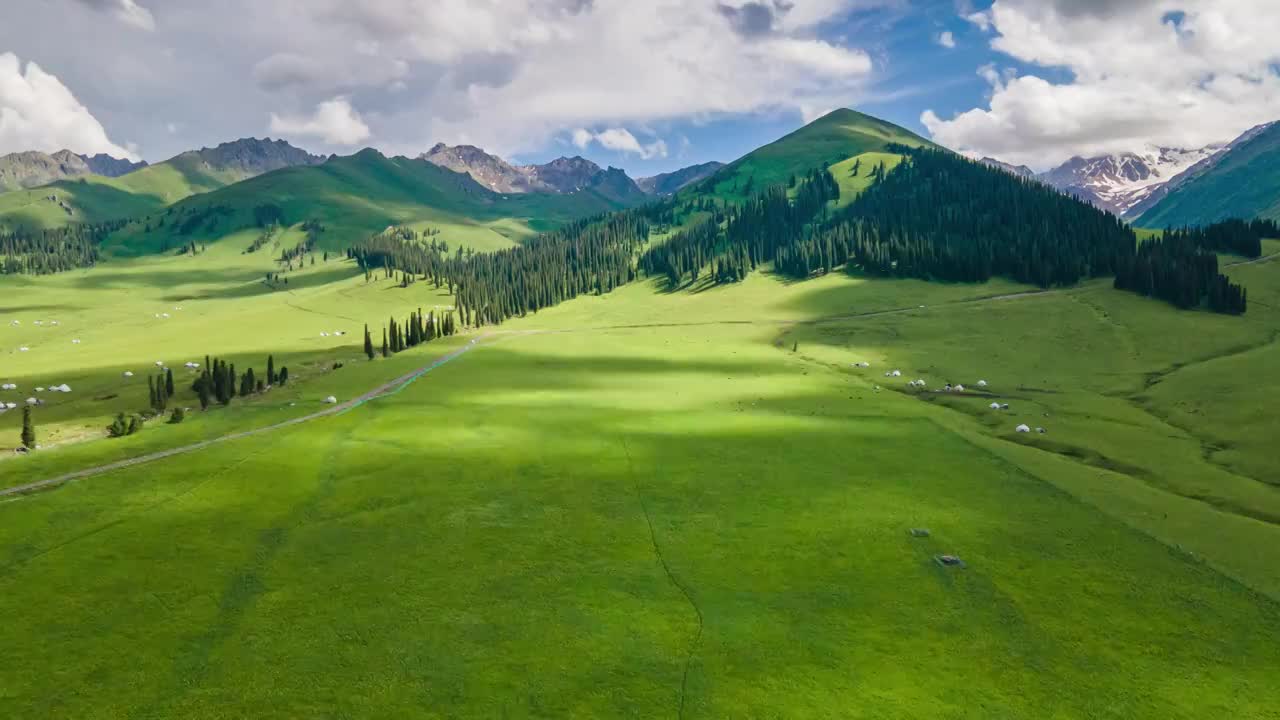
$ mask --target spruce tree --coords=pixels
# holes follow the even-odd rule
[[[368,326],[366,323],[364,330],[364,350],[369,360],[373,359],[375,355],[374,348]]]
[[[273,355],[269,355],[267,362],[267,375],[266,380],[268,384],[274,385],[277,379],[274,364],[274,360]]]
[[[281,366],[278,376],[278,384],[283,387],[287,385],[288,379],[288,370],[287,366]]]
[[[127,430],[127,423],[123,412],[119,412],[113,421],[107,428],[108,436],[113,438],[125,436]]]
[[[172,369],[166,367],[165,376],[165,383],[166,397],[172,397],[175,393],[175,386],[173,376]]]
[[[23,417],[21,435],[21,440],[22,446],[28,449],[34,449],[36,445],[36,435],[34,422],[32,414],[32,408],[29,404],[23,407]]]
[[[211,377],[207,368],[203,373],[198,383],[197,390],[198,397],[201,405],[201,410],[207,410],[210,404],[211,397],[210,393]]]
[[[388,339],[387,330],[384,328],[383,338],[381,352],[383,357],[385,358],[389,357],[390,352],[390,348],[388,343]]]

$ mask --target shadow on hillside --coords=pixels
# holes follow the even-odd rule
[[[80,310],[80,306],[61,304],[43,304],[21,305],[6,305],[0,304],[0,313],[54,312]]]
[[[350,267],[335,267],[311,271],[297,275],[290,275],[288,284],[281,280],[268,284],[264,279],[262,273],[253,273],[252,279],[210,290],[201,290],[192,292],[172,293],[162,297],[167,302],[174,302],[198,300],[246,298],[306,289],[344,280],[360,275],[360,270]]]
[[[106,266],[101,266],[93,272],[84,274],[73,281],[78,289],[90,290],[127,288],[141,285],[153,288],[169,288],[195,284],[215,284],[244,283],[262,279],[265,273],[257,270],[240,268],[206,269],[195,267],[139,270],[135,271],[115,271]]]

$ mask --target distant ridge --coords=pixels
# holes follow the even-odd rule
[[[1003,170],[1017,176],[1032,178],[1037,174],[1030,168],[1025,165],[1020,165],[1016,166],[1006,163],[1000,161],[990,157],[983,157],[980,162],[994,168]]]
[[[691,166],[672,172],[641,178],[636,181],[641,190],[648,194],[661,196],[670,195],[691,184],[707,178],[725,166],[723,163],[713,161]]]
[[[146,161],[131,161],[127,159],[118,158],[105,154],[100,153],[92,156],[80,155],[93,174],[109,177],[118,177],[149,166]]]
[[[505,194],[544,193],[566,194],[586,190],[595,190],[612,200],[633,205],[646,195],[625,172],[616,168],[603,169],[595,163],[579,156],[558,158],[547,163],[538,165],[514,165],[475,146],[467,145],[450,146],[440,142],[418,158],[436,165],[470,175],[474,180],[492,191]]]
[[[196,194],[207,192],[272,171],[295,166],[312,166],[324,163],[328,158],[314,155],[281,140],[245,138],[179,154],[163,162],[149,165],[99,155],[87,159],[64,150],[49,156],[42,153],[20,153],[0,159],[0,185],[11,192],[0,193],[0,227],[52,228],[72,223],[91,223],[141,215]]]
[[[1228,218],[1258,218],[1280,220],[1280,121],[1253,128],[1238,138],[1210,160],[1194,166],[1170,183],[1170,188],[1149,207],[1142,208],[1132,218],[1134,223],[1144,227],[1161,228],[1208,224]]]

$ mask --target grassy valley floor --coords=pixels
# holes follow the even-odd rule
[[[1280,420],[1264,410],[1280,386],[1268,373],[1280,324],[1280,262],[1239,266],[1229,271],[1250,288],[1251,312],[1239,318],[1180,311],[1097,284],[1039,295],[1012,284],[948,285],[832,276],[794,284],[758,272],[739,285],[666,293],[646,282],[373,362],[359,360],[359,328],[450,300],[421,284],[404,290],[335,262],[288,291],[248,294],[219,287],[256,287],[247,275],[164,293],[210,296],[172,302],[208,314],[181,331],[154,323],[151,289],[135,307],[66,309],[85,342],[56,348],[21,371],[22,382],[81,368],[86,395],[104,392],[126,366],[218,353],[244,363],[270,352],[301,375],[298,384],[120,441],[91,441],[0,463],[0,487],[313,411],[328,393],[348,399],[477,339],[477,348],[394,393],[339,415],[96,477],[0,503],[0,614],[21,620],[1,626],[0,712],[11,717],[580,717],[1131,718],[1276,717],[1280,624],[1280,489],[1267,448]],[[45,408],[58,433],[103,420],[97,406],[83,400]],[[91,366],[71,353],[112,342]],[[947,381],[965,383],[965,394],[931,392]],[[958,554],[965,567],[942,567],[938,554]],[[351,332],[340,341],[317,334],[337,325]],[[1014,433],[1023,421],[1048,433]]]

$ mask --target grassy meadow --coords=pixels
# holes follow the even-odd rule
[[[270,290],[234,242],[193,258],[149,258],[29,282],[0,316],[6,382],[67,382],[77,391],[40,410],[50,438],[71,440],[104,423],[123,369],[219,354],[260,369],[270,351],[299,378],[288,387],[122,440],[82,442],[0,463],[0,486],[314,411],[325,394],[349,398],[478,338],[477,348],[392,395],[332,417],[73,483],[57,490],[0,501],[0,614],[21,620],[0,626],[0,712],[9,717],[442,717],[1268,718],[1280,700],[1280,572],[1280,490],[1266,442],[1280,427],[1264,403],[1280,386],[1268,373],[1280,324],[1280,262],[1235,266],[1254,304],[1243,318],[1181,311],[1096,284],[1041,295],[1007,281],[966,286],[833,275],[799,283],[756,272],[740,285],[668,293],[641,281],[602,297],[585,297],[485,332],[427,344],[386,360],[360,361],[360,327],[450,300],[422,283],[403,289],[334,260],[292,274],[289,289]],[[911,391],[913,378],[968,385],[964,395]],[[965,568],[939,566],[941,553],[960,555]],[[13,416],[0,416],[0,432],[17,436]],[[61,319],[58,328],[30,326],[33,317]],[[1048,433],[1014,434],[1023,421]]]

